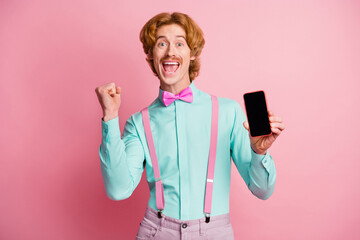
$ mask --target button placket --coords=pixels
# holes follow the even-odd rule
[[[184,210],[187,209],[182,206],[187,206],[186,203],[186,199],[185,197],[186,193],[184,193],[185,187],[186,187],[184,181],[183,177],[182,177],[185,172],[184,165],[182,157],[182,146],[181,141],[182,137],[181,126],[181,120],[180,104],[178,100],[175,100],[173,104],[174,104],[175,120],[176,126],[177,146],[178,155],[179,173],[179,183],[180,205],[180,218],[184,218]],[[183,227],[182,230],[184,229]]]

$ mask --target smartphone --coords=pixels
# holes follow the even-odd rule
[[[271,134],[271,130],[266,102],[265,95],[264,91],[258,91],[254,92],[244,93],[244,99],[247,116],[248,122],[249,122],[250,134],[253,137],[262,136]]]

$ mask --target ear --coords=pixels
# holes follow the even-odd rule
[[[149,49],[148,54],[147,52],[147,56],[146,54],[148,60],[153,60],[153,58],[152,49]]]

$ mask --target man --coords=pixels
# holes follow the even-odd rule
[[[110,199],[121,200],[129,197],[138,185],[145,165],[150,193],[147,209],[137,235],[137,239],[233,239],[233,231],[229,215],[229,200],[231,165],[231,157],[251,192],[260,199],[268,199],[274,190],[276,172],[274,162],[268,151],[269,147],[285,128],[280,117],[276,116],[269,112],[272,134],[268,136],[252,137],[248,133],[249,126],[244,113],[238,103],[234,100],[212,96],[196,88],[193,81],[199,72],[200,66],[199,57],[205,42],[200,28],[188,15],[180,13],[161,13],[149,20],[141,30],[140,37],[149,65],[160,81],[159,95],[147,108],[132,115],[126,122],[121,139],[118,121],[121,89],[113,83],[106,84],[95,89],[103,110],[102,129],[102,142],[99,150],[102,174],[107,195]]]

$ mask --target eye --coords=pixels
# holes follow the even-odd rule
[[[185,45],[182,43],[177,43],[177,47],[178,45],[179,47]]]
[[[165,42],[161,42],[157,45],[160,47],[162,47],[166,46],[166,43]]]

